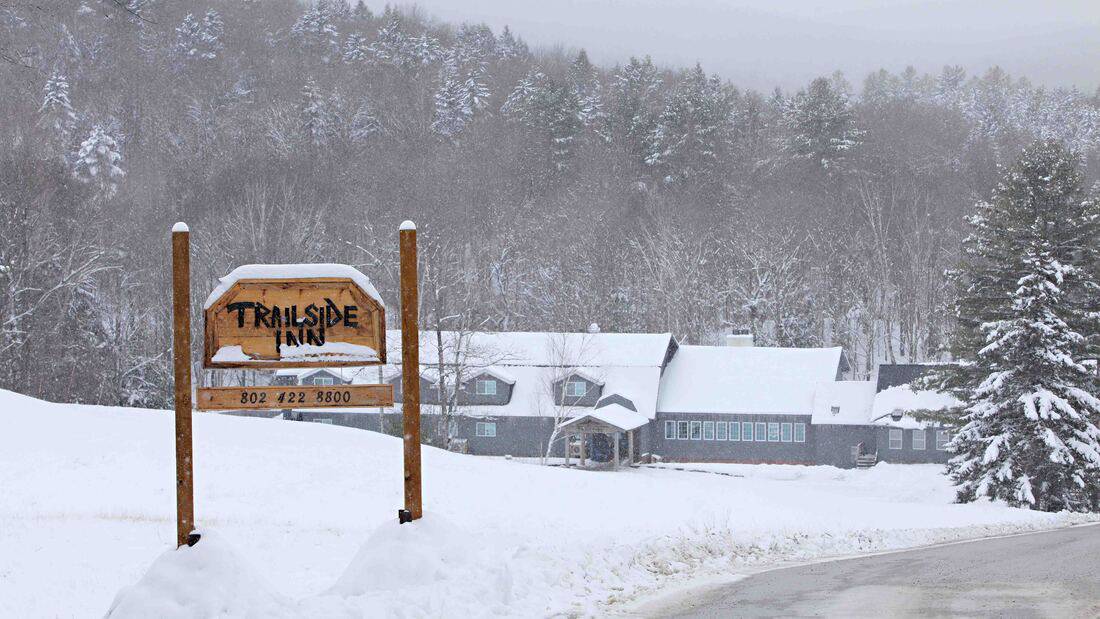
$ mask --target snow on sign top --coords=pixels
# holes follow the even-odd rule
[[[224,276],[204,304],[205,332],[205,367],[217,368],[265,367],[269,368],[369,365],[385,363],[385,309],[380,297],[366,276],[350,266],[334,264],[300,264],[296,265],[243,265]]]

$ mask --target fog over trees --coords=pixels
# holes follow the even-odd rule
[[[310,7],[290,0],[61,0],[45,4],[15,0],[0,5],[0,387],[57,400],[161,406],[170,401],[169,227],[179,219],[192,226],[194,303],[198,308],[218,277],[244,262],[342,262],[358,266],[374,280],[391,308],[397,306],[396,226],[406,218],[418,222],[422,246],[422,321],[432,328],[581,331],[594,322],[606,331],[669,331],[685,343],[714,343],[731,328],[751,328],[762,345],[844,345],[861,377],[879,362],[942,359],[954,293],[948,272],[958,261],[966,217],[991,193],[1006,166],[1034,139],[1058,140],[1083,158],[1087,185],[1094,179],[1100,138],[1100,99],[1092,93],[1037,88],[994,67],[977,76],[949,66],[937,74],[826,75],[793,92],[744,91],[699,67],[665,68],[639,57],[615,67],[594,66],[583,51],[531,50],[516,33],[476,25],[435,23],[421,14],[321,0]]]

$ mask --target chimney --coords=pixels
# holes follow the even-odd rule
[[[754,337],[749,329],[736,329],[731,334],[726,335],[726,345],[732,347],[754,347]]]
[[[587,329],[587,333],[592,334],[596,334],[600,333],[600,328],[598,324],[594,322],[589,325]]]

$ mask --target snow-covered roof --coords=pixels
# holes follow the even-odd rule
[[[470,380],[480,375],[487,374],[494,377],[502,382],[513,386],[516,382],[514,375],[501,368],[489,366],[491,367],[478,368],[473,371]]]
[[[604,407],[581,413],[561,425],[563,429],[587,419],[593,419],[618,428],[624,431],[632,430],[647,424],[650,419],[644,415],[631,410],[619,404],[615,403]]]
[[[812,423],[824,425],[866,425],[870,422],[872,405],[875,397],[876,382],[871,381],[829,381],[816,384],[813,401]]]
[[[225,276],[219,279],[219,283],[211,292],[204,304],[204,309],[208,309],[238,281],[250,279],[344,278],[352,280],[358,287],[384,307],[381,297],[366,275],[353,267],[342,264],[251,264],[239,266]]]
[[[443,335],[444,363],[453,363],[456,345],[466,353],[466,364],[489,367],[536,366],[551,366],[561,368],[612,367],[661,367],[672,340],[671,334],[507,332],[482,332],[464,333],[445,331]],[[435,331],[420,332],[419,352],[421,364],[435,364],[439,355]],[[401,335],[399,330],[389,330],[387,334],[387,350],[391,359],[400,360]]]
[[[872,423],[879,425],[889,425],[899,427],[922,427],[926,425],[913,419],[910,413],[917,411],[939,411],[957,406],[961,403],[952,395],[930,390],[913,390],[910,385],[898,385],[880,392],[875,395],[871,418]]]
[[[842,348],[796,348],[681,346],[664,373],[657,410],[665,412],[766,413],[811,414],[815,389],[818,384],[835,380],[841,363]]]

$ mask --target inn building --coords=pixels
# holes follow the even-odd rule
[[[450,402],[449,429],[451,448],[477,455],[579,457],[628,463],[641,461],[821,464],[842,467],[871,466],[880,461],[904,463],[946,462],[948,430],[913,418],[913,411],[950,407],[954,402],[941,394],[916,391],[909,384],[929,367],[918,365],[882,365],[873,381],[849,381],[850,367],[842,348],[779,348],[754,346],[751,334],[728,335],[724,346],[682,345],[670,334],[603,333],[593,330],[583,333],[493,332],[421,334],[421,400],[425,435],[443,436],[439,401]],[[309,409],[281,411],[282,417],[398,434],[400,426],[401,366],[279,370],[273,380],[279,384],[326,385],[388,382],[394,386],[397,407],[382,409]],[[388,358],[400,359],[400,334],[392,330],[387,337]]]

